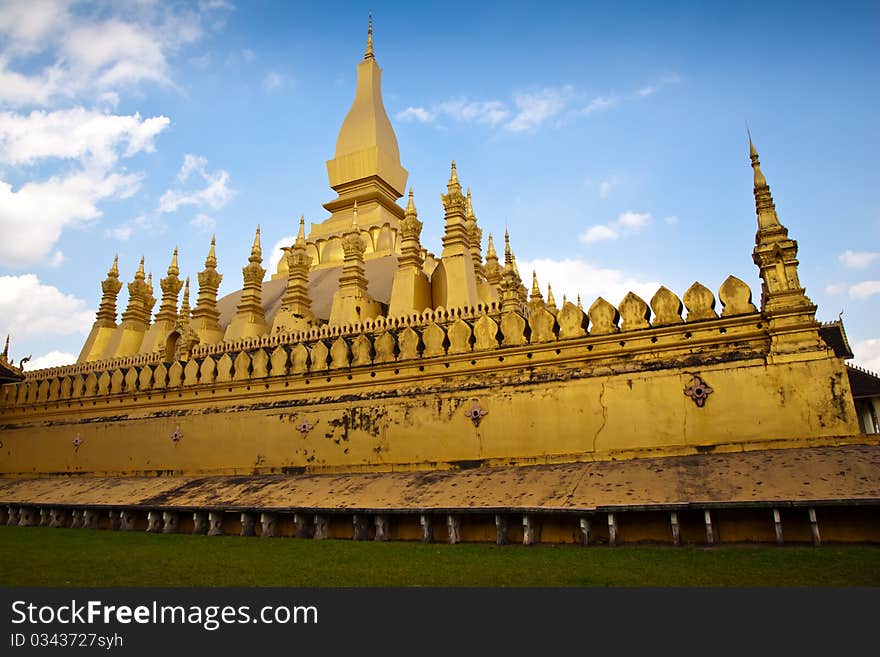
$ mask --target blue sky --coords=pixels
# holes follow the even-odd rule
[[[523,274],[535,267],[542,285],[552,282],[556,296],[581,294],[586,306],[601,294],[616,304],[630,288],[648,300],[660,283],[681,295],[696,279],[715,291],[730,273],[745,280],[759,297],[759,281],[751,257],[756,227],[745,125],[748,120],[781,218],[800,247],[801,279],[824,321],[842,315],[859,363],[880,371],[880,180],[877,108],[880,104],[880,7],[875,3],[570,3],[308,3],[248,1],[70,3],[0,1],[0,279],[0,333],[12,332],[13,356],[34,355],[37,366],[59,363],[78,355],[100,300],[100,284],[116,252],[123,282],[130,281],[141,254],[158,284],[177,245],[183,274],[196,275],[215,232],[224,293],[239,288],[255,226],[261,223],[265,259],[270,261],[273,246],[293,235],[300,213],[314,223],[328,216],[320,205],[332,199],[324,162],[333,156],[337,132],[353,98],[356,64],[362,58],[368,11],[374,13],[376,58],[383,70],[384,98],[424,226],[422,244],[439,255],[443,220],[440,199],[454,158],[463,184],[471,187],[479,223],[499,241],[507,225]]]

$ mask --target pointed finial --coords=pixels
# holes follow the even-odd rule
[[[577,297],[577,305],[578,309],[583,310],[580,294],[578,294]]]
[[[469,219],[476,219],[473,209],[472,202],[471,191],[468,187],[466,195],[466,217]]]
[[[531,298],[534,299],[541,298],[541,293],[539,287],[537,276],[535,271],[533,269],[533,277],[531,293]]]
[[[171,262],[166,273],[170,276],[175,276],[179,274],[178,259],[178,249],[175,245]]]
[[[109,278],[118,278],[119,273],[118,266],[118,254],[116,254],[112,265],[110,269],[107,274]]]
[[[548,283],[547,305],[550,306],[555,306],[555,299],[553,294],[551,285]]]
[[[497,254],[495,250],[494,244],[493,237],[491,233],[489,233],[488,240],[487,254],[487,258],[497,258]]]
[[[210,268],[216,268],[217,262],[215,251],[216,239],[213,235],[212,238],[208,256],[207,257],[205,263],[205,267]]]
[[[261,257],[262,253],[261,249],[260,234],[261,231],[259,223],[256,229],[255,236],[252,247],[251,254],[253,256]]]
[[[760,163],[758,153],[750,135],[750,131],[747,125],[747,132],[749,141],[751,166],[753,167],[754,173],[754,181],[755,187],[762,187],[767,185],[765,176],[764,175],[760,168]]]
[[[563,295],[563,307],[567,302],[567,298],[565,292]]]
[[[417,216],[417,211],[414,202],[413,190],[411,186],[408,195],[408,201],[407,206],[405,212],[406,216]]]
[[[135,279],[144,280],[145,275],[144,262],[144,256],[142,256],[140,260],[139,266],[137,271],[135,275]]]
[[[372,17],[371,12],[369,16],[368,32],[367,41],[364,59],[374,59],[373,42],[373,32]]]
[[[4,350],[2,355],[4,359],[8,359],[10,336],[11,335],[7,334]]]
[[[452,160],[451,165],[451,170],[450,183],[458,183],[457,170],[455,160]]]
[[[152,278],[153,280],[152,273],[151,271],[148,275],[147,280],[147,285],[151,293],[152,293],[153,289]]]
[[[758,154],[756,149],[752,141],[749,127],[746,121],[746,126],[750,149],[750,158],[754,162],[758,158]]]
[[[356,228],[358,225],[358,212],[357,201],[355,201],[353,207],[353,213],[352,228]]]
[[[296,240],[297,243],[304,242],[305,240],[305,226],[304,215],[301,215],[298,232]]]
[[[511,252],[509,233],[507,228],[505,228],[505,264],[510,265],[512,261],[512,250]]]
[[[190,278],[188,275],[185,280],[183,298],[181,303],[179,315],[181,318],[188,319],[191,313],[190,302]]]

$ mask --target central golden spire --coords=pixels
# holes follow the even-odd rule
[[[310,241],[342,236],[351,224],[354,201],[358,202],[360,214],[358,223],[365,229],[388,224],[393,230],[404,216],[404,210],[395,203],[405,192],[408,173],[401,165],[399,147],[392,125],[384,107],[381,90],[381,70],[376,61],[373,45],[372,16],[369,23],[366,50],[363,58],[357,66],[357,82],[354,100],[340,128],[333,159],[326,161],[330,186],[339,197],[323,206],[333,214],[330,218],[312,227],[309,237]],[[341,257],[341,249],[336,249],[337,257]],[[330,264],[321,257],[321,264]]]

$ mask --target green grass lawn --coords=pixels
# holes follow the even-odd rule
[[[217,537],[1,526],[0,531],[0,586],[281,586],[298,587],[409,586],[880,586],[880,546],[775,547],[729,546],[711,548],[642,546],[622,547],[533,546],[473,544],[448,545],[394,542],[386,543],[278,538]]]

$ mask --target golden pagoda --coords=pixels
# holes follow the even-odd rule
[[[708,286],[696,281],[681,295],[661,286],[648,302],[630,291],[623,299],[555,302],[551,285],[536,270],[526,288],[506,230],[502,261],[490,233],[485,253],[471,191],[462,185],[455,160],[441,195],[443,222],[442,253],[436,258],[423,247],[414,191],[401,206],[408,176],[383,102],[371,20],[352,105],[340,129],[333,158],[326,163],[330,187],[338,196],[324,205],[330,216],[306,229],[305,218],[270,280],[266,280],[259,226],[242,271],[242,289],[217,300],[221,275],[212,238],[192,310],[188,277],[181,281],[176,247],[161,286],[159,312],[142,257],[128,289],[128,305],[117,325],[118,260],[108,272],[94,326],[75,365],[23,372],[20,367],[0,389],[0,506],[8,523],[101,528],[351,538],[597,543],[647,540],[712,543],[723,540],[880,540],[880,444],[860,425],[845,359],[853,357],[840,320],[822,324],[798,277],[798,248],[779,218],[754,145],[749,137],[758,227],[753,257],[762,281],[759,306],[747,284],[733,276]]]

